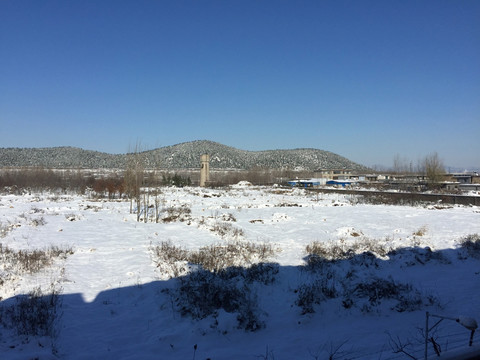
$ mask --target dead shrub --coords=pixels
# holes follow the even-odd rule
[[[386,257],[392,249],[387,244],[388,240],[387,238],[384,242],[364,237],[357,240],[348,242],[342,240],[339,242],[323,242],[315,241],[306,246],[306,251],[307,255],[305,259],[307,263],[307,267],[313,269],[317,266],[327,261],[334,261],[351,259],[361,254],[372,254],[379,257]]]
[[[350,248],[346,248],[344,244],[340,244],[332,242],[320,242],[316,241],[306,246],[307,258],[307,265],[313,265],[325,261],[333,261],[352,258],[355,254],[354,249]]]
[[[423,226],[417,230],[412,234],[415,236],[420,236],[418,237],[424,236],[427,232],[427,227],[425,226]]]
[[[391,250],[391,246],[388,244],[390,240],[388,237],[383,240],[371,239],[367,237],[363,237],[354,243],[354,249],[356,253],[372,253],[380,257],[386,257]]]
[[[177,276],[183,275],[187,272],[188,264],[189,252],[181,247],[173,245],[170,241],[165,241],[161,243],[161,244],[151,248],[152,254],[153,252],[152,258],[157,267],[164,273],[170,274],[174,277],[179,277]]]
[[[163,242],[158,246],[153,249],[157,258],[162,261],[172,262],[179,261],[183,261],[188,259],[188,251],[172,244],[170,241]]]
[[[232,222],[236,222],[237,220],[233,214],[231,213],[225,213],[227,214],[222,214],[222,219],[223,221]]]
[[[0,222],[0,238],[6,237],[6,236],[9,232],[13,230],[14,226],[13,226],[10,224],[4,224]]]
[[[395,281],[391,278],[385,279],[375,277],[368,281],[360,283],[355,287],[349,297],[353,296],[362,299],[368,299],[368,302],[364,302],[361,308],[363,312],[370,312],[384,301],[392,301],[391,309],[398,312],[415,311],[425,308],[425,306],[440,306],[437,298],[432,295],[424,295],[410,284]]]
[[[27,295],[17,296],[14,304],[0,308],[0,320],[3,326],[7,328],[11,328],[15,329],[18,335],[35,336],[47,336],[54,337],[56,334],[55,330],[57,321],[60,315],[59,310],[61,303],[61,299],[58,290],[52,285],[49,293],[44,293],[39,286]]]
[[[470,256],[471,257],[479,259],[480,257],[480,235],[478,234],[470,234],[460,240],[459,244],[459,248],[464,251],[467,255],[461,258],[465,259]]]
[[[31,225],[35,227],[40,226],[42,226],[46,224],[46,221],[44,217],[43,216],[31,220]]]
[[[56,246],[52,246],[44,250],[37,249],[33,250],[14,250],[0,243],[0,259],[1,259],[5,269],[7,269],[11,272],[18,273],[29,273],[31,274],[36,273],[51,265],[56,258],[65,258],[69,255],[73,254],[73,248],[60,248]]]
[[[152,248],[153,260],[159,268],[171,273],[176,277],[187,271],[188,263],[201,266],[204,269],[213,272],[219,272],[227,268],[234,267],[243,267],[265,262],[274,255],[275,251],[273,246],[269,244],[258,244],[242,241],[229,242],[225,244],[216,244],[203,247],[196,251],[189,251],[177,246],[173,245],[170,241],[166,241]]]
[[[251,287],[246,286],[242,276],[224,277],[218,273],[213,273],[206,270],[200,269],[180,278],[179,279],[178,289],[165,291],[174,298],[175,305],[182,316],[190,316],[194,319],[203,319],[209,316],[214,316],[220,308],[229,313],[237,313],[238,328],[250,331],[255,331],[264,327],[266,323],[261,319],[263,312],[259,310],[256,297],[252,292]]]
[[[244,232],[243,229],[236,227],[230,223],[228,222],[216,221],[211,229],[211,231],[215,232],[217,234],[222,238],[224,238],[228,237],[236,239],[244,236]]]
[[[186,205],[182,205],[180,206],[175,206],[169,207],[163,210],[166,216],[162,217],[162,222],[167,223],[180,221],[181,222],[191,220],[191,208]]]
[[[255,331],[265,326],[264,322],[261,317],[263,313],[258,308],[256,297],[252,292],[252,287],[246,285],[253,282],[257,282],[267,285],[273,283],[279,268],[278,264],[257,263],[273,255],[273,247],[265,244],[256,244],[239,241],[222,245],[214,245],[203,247],[196,251],[188,251],[166,241],[152,249],[158,267],[167,266],[178,280],[178,287],[163,291],[171,296],[172,303],[183,316],[190,316],[194,319],[201,319],[215,315],[218,310],[222,309],[230,313],[237,313],[238,327],[249,331]],[[188,263],[197,265],[200,267],[188,267]]]
[[[189,255],[189,262],[200,265],[205,269],[211,271],[218,272],[219,270],[234,266],[248,266],[260,262],[264,262],[274,255],[274,250],[272,246],[267,244],[257,244],[249,242],[240,241],[236,241],[225,244],[217,244],[203,247]]]
[[[312,282],[307,284],[302,284],[294,291],[297,295],[297,298],[295,302],[296,305],[302,308],[302,315],[315,312],[314,307],[315,304],[319,304],[324,301],[335,298],[339,295],[339,291],[337,289],[337,285],[336,274],[331,270],[330,270]]]

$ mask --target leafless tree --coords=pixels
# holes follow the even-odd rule
[[[397,174],[404,174],[412,171],[408,171],[411,170],[411,164],[409,167],[409,162],[407,158],[403,157],[401,157],[399,153],[394,156],[393,163],[393,172]]]
[[[445,173],[445,168],[438,154],[435,152],[426,156],[424,160],[424,165],[425,173],[428,179],[433,183],[438,183],[444,177]]]
[[[141,151],[141,144],[137,142],[133,150],[128,152],[125,175],[125,179],[126,193],[130,200],[130,213],[133,213],[133,204],[135,201],[136,205],[137,221],[140,221],[142,209],[141,203],[142,199],[141,189],[144,184],[145,178],[145,159],[144,152]]]
[[[154,220],[157,224],[159,221],[161,212],[163,207],[164,201],[161,197],[161,192],[159,188],[161,175],[159,167],[160,167],[160,160],[158,152],[153,152],[153,159],[152,163],[153,169],[149,176],[149,183],[150,187],[149,192],[151,192],[153,197],[155,214],[154,212]]]

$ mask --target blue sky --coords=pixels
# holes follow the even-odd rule
[[[261,150],[309,147],[332,151],[364,165],[392,165],[396,154],[413,162],[436,151],[447,166],[480,167],[480,1],[393,1],[292,1],[273,0],[139,1],[46,1],[2,0],[0,6],[0,147],[32,147],[73,146],[112,153],[125,153],[138,142],[148,149],[194,140],[207,139],[245,150]]]

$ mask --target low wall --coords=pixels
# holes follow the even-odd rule
[[[433,194],[405,192],[393,192],[371,191],[360,190],[342,189],[320,188],[306,188],[310,191],[325,193],[336,193],[356,195],[360,195],[375,201],[382,202],[388,204],[410,204],[412,205],[416,203],[423,202],[447,204],[460,205],[469,205],[480,206],[480,196],[452,195],[454,194]]]

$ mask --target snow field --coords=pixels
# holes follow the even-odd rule
[[[95,201],[79,196],[52,196],[48,194],[0,197],[1,244],[15,250],[43,249],[53,246],[73,249],[73,254],[36,274],[19,273],[1,286],[0,293],[4,303],[39,286],[47,289],[53,282],[62,292],[62,314],[58,334],[53,341],[26,339],[7,329],[0,338],[0,352],[5,359],[30,357],[72,359],[182,359],[194,357],[198,359],[252,359],[256,358],[295,359],[323,358],[342,344],[337,354],[348,354],[350,358],[395,359],[386,332],[406,339],[424,325],[425,311],[480,318],[480,259],[459,260],[457,243],[468,234],[480,234],[480,210],[475,207],[455,207],[447,209],[423,207],[369,205],[352,205],[351,197],[340,194],[316,195],[297,189],[279,189],[238,186],[229,189],[163,188],[164,207],[188,207],[192,211],[184,220],[165,223],[138,223],[127,202]],[[180,314],[175,299],[164,290],[177,288],[179,282],[154,262],[152,248],[167,240],[186,251],[197,251],[203,247],[237,241],[271,245],[277,250],[270,261],[279,265],[273,284],[250,283],[251,294],[264,327],[254,332],[238,329],[237,313],[230,313],[220,308],[211,316],[196,320]],[[300,287],[324,278],[328,272],[332,273],[334,286],[341,288],[347,275],[356,284],[378,278],[392,278],[395,284],[409,284],[422,293],[422,299],[431,296],[438,300],[432,305],[421,304],[415,311],[399,312],[391,309],[396,305],[395,299],[382,299],[372,306],[366,298],[353,297],[353,307],[345,308],[342,295],[313,304],[314,312],[302,314],[302,308],[296,304]],[[316,242],[348,248],[365,239],[376,242],[388,249],[413,249],[373,260],[355,256],[355,264],[343,259],[315,272],[305,270],[306,246]],[[424,247],[429,247],[439,258],[432,258]],[[221,224],[227,233],[211,230]],[[461,333],[463,329],[453,328],[453,332]]]

